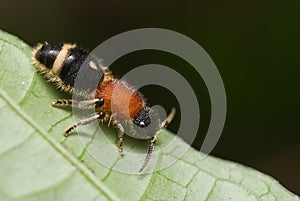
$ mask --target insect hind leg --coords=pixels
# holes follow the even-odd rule
[[[101,107],[104,103],[104,99],[102,98],[97,98],[95,99],[79,101],[71,99],[59,99],[52,101],[52,104],[50,105],[55,106],[61,107],[68,106],[83,109],[90,109],[94,107],[99,108],[97,107]]]

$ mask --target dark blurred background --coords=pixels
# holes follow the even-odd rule
[[[225,128],[219,142],[213,151],[212,155],[238,162],[255,168],[272,176],[294,193],[300,194],[300,159],[299,136],[300,64],[299,60],[300,46],[300,1],[296,0],[280,1],[276,0],[262,1],[255,0],[249,1],[182,1],[178,4],[174,1],[110,1],[61,1],[57,0],[45,1],[35,1],[31,0],[23,1],[10,0],[1,3],[0,10],[0,28],[19,37],[30,45],[34,45],[39,42],[60,40],[76,43],[91,50],[107,39],[119,33],[133,29],[151,27],[169,29],[184,34],[199,43],[208,53],[216,64],[223,79],[227,94],[228,110]],[[201,127],[193,146],[199,148],[209,125],[210,113],[210,102],[205,84],[198,78],[194,76],[191,66],[181,59],[173,55],[157,51],[140,51],[125,56],[114,63],[112,67],[115,72],[121,75],[130,69],[142,64],[157,63],[169,66],[182,73],[197,91],[201,110]],[[145,91],[147,97],[155,103],[161,103],[170,107],[177,102],[163,95],[166,91],[156,88],[148,90],[146,86]],[[171,126],[171,130],[175,130],[178,119]]]

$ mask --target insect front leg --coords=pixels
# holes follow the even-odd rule
[[[157,134],[155,135],[151,138],[151,143],[150,143],[146,157],[139,171],[140,172],[142,172],[144,168],[145,168],[148,163],[150,159],[154,149],[154,145],[157,139]]]
[[[99,119],[103,119],[105,117],[105,113],[101,111],[99,112],[93,116],[89,117],[78,122],[69,127],[64,133],[65,138],[66,137],[70,135],[73,130],[80,126],[88,124],[94,121]]]
[[[142,172],[148,163],[150,159],[154,149],[154,145],[157,139],[157,137],[159,133],[159,130],[151,139],[151,143],[150,143],[146,157],[139,171],[140,172]],[[173,107],[170,113],[165,120],[161,123],[160,128],[161,129],[165,128],[172,120],[174,118],[176,111],[175,107],[174,109]]]

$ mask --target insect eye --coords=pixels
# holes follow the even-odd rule
[[[146,127],[145,122],[141,121],[139,124],[140,127],[145,127],[145,125]]]

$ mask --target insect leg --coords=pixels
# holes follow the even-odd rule
[[[77,123],[74,124],[65,131],[64,134],[65,137],[69,136],[73,130],[80,126],[88,124],[98,119],[103,119],[105,117],[105,113],[101,111],[100,112],[96,114],[93,116],[89,117],[85,119],[83,119]]]
[[[150,159],[154,149],[154,145],[157,139],[157,134],[153,136],[151,140],[150,146],[149,146],[147,154],[145,159],[139,171],[140,172],[144,171],[143,170],[146,166]]]
[[[118,122],[117,124],[118,130],[119,146],[119,150],[120,156],[124,156],[123,143],[124,128],[123,127],[121,124],[121,123]]]
[[[52,106],[69,106],[78,108],[87,109],[95,107],[101,107],[104,103],[104,99],[102,98],[98,98],[96,99],[80,101],[69,99],[59,99],[52,101]]]
[[[146,166],[149,161],[154,149],[154,145],[157,139],[157,134],[158,136],[159,131],[152,137],[151,141],[146,157],[139,171],[140,172],[144,171],[143,170]],[[173,107],[170,113],[165,120],[161,123],[160,128],[160,130],[164,128],[171,122],[175,115],[176,111],[175,107],[174,109]]]
[[[74,101],[75,100],[69,99],[59,99],[52,101],[51,105],[54,106],[72,106]]]
[[[167,117],[162,123],[160,127],[160,129],[166,128],[168,124],[172,121],[175,115],[176,111],[177,110],[173,107],[171,110],[171,111]]]

